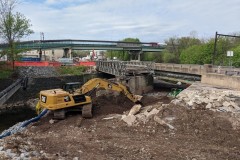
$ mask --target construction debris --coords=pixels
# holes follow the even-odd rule
[[[219,88],[210,87],[210,86],[199,83],[196,83],[191,86],[185,90],[183,91],[178,95],[176,100],[173,100],[173,103],[177,104],[182,103],[186,104],[188,107],[194,109],[198,107],[203,107],[210,110],[215,111],[228,112],[239,113],[240,111],[240,91],[230,90]]]
[[[137,114],[140,110],[141,109],[141,105],[139,103],[138,105],[134,105],[131,109],[128,115],[133,115]]]
[[[107,115],[109,116],[102,119],[105,120],[117,119],[121,119],[122,117],[122,115],[120,114],[109,114],[111,115]]]
[[[161,125],[166,126],[173,130],[174,129],[175,129],[171,124],[167,123],[163,120],[157,116],[154,116],[154,121],[155,121]]]
[[[129,126],[132,126],[134,123],[136,119],[137,118],[133,115],[126,115],[128,116],[124,115],[123,114],[122,119],[125,123],[126,122]]]

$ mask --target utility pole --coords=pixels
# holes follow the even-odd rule
[[[212,65],[216,64],[215,63],[215,59],[217,56],[217,43],[218,39],[220,36],[225,37],[227,37],[240,38],[240,36],[232,35],[220,34],[217,32],[216,31],[215,38],[214,49],[212,57]]]
[[[215,37],[214,47],[214,51],[212,57],[212,65],[214,65],[216,54],[216,50],[218,37],[218,32],[216,32]]]
[[[40,32],[40,40],[43,41],[44,41],[44,32]],[[44,61],[46,61],[45,49],[44,51],[43,49],[44,57]]]

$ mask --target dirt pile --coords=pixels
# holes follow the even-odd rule
[[[163,94],[159,93],[154,93],[143,96],[143,108],[135,115],[136,119],[131,126],[122,120],[123,115],[128,115],[133,104],[127,99],[122,96],[105,96],[95,97],[94,119],[82,119],[80,114],[69,114],[65,120],[59,121],[53,121],[51,114],[29,127],[25,132],[12,136],[0,141],[2,147],[0,149],[0,157],[12,159],[17,156],[21,156],[27,159],[31,157],[35,159],[132,159],[195,159],[199,160],[204,159],[239,159],[240,155],[240,129],[237,127],[233,127],[233,119],[238,119],[232,113],[224,112],[216,112],[199,107],[192,109],[186,107],[184,103],[178,104],[169,101],[172,101]]]

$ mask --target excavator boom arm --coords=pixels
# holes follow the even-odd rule
[[[139,101],[140,101],[140,96],[136,96],[134,95],[129,91],[128,91],[127,87],[123,85],[120,83],[114,83],[104,79],[98,78],[93,78],[87,82],[78,90],[76,91],[79,92],[81,94],[85,94],[91,92],[92,90],[100,88],[108,90],[108,89],[111,90],[121,92],[125,95],[132,101],[135,103]]]

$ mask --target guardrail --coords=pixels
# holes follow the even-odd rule
[[[16,81],[8,87],[2,91],[0,93],[0,105],[4,104],[17,90],[21,87],[22,83],[24,80],[25,79],[19,79]]]

